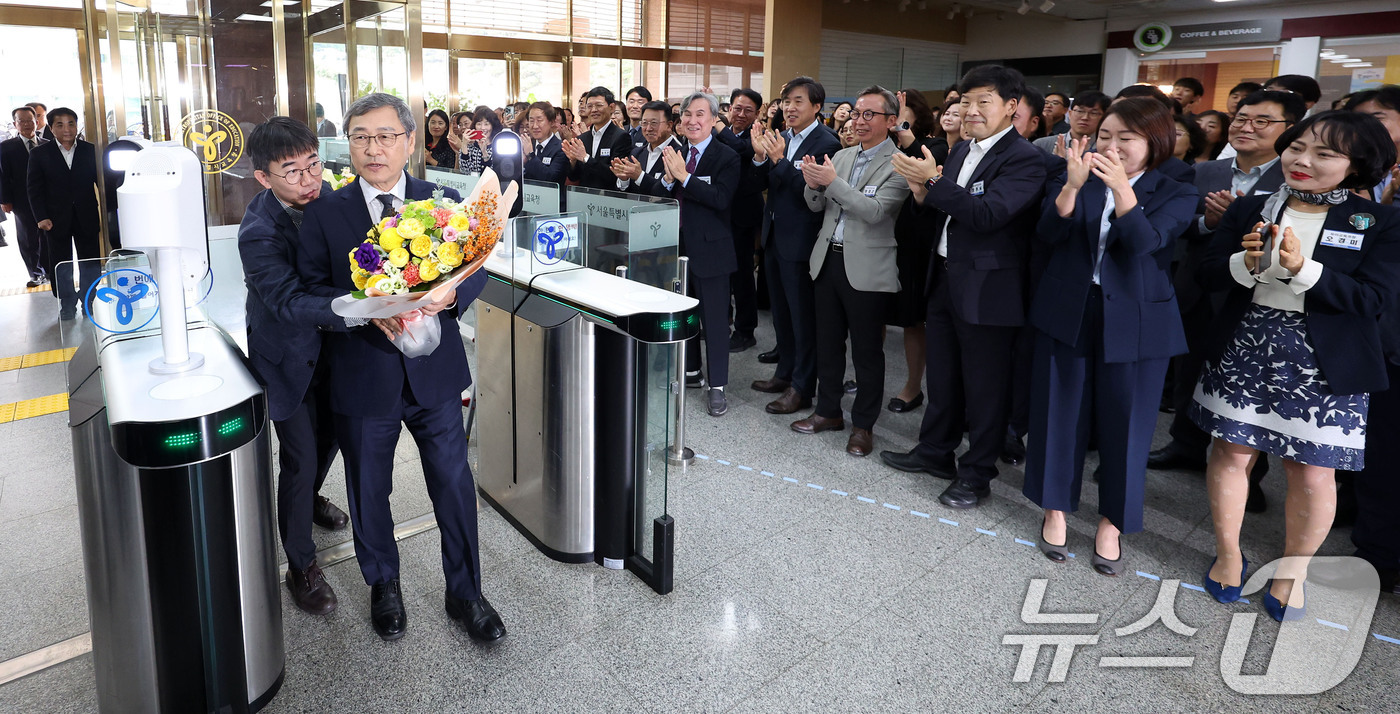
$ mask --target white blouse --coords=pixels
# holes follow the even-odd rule
[[[1290,312],[1303,312],[1305,305],[1304,293],[1321,279],[1323,265],[1311,259],[1329,213],[1311,213],[1285,208],[1280,219],[1278,235],[1270,248],[1271,266],[1261,274],[1255,277],[1245,266],[1245,252],[1241,251],[1231,256],[1230,265],[1232,276],[1243,286],[1253,288],[1253,303]],[[1290,227],[1299,241],[1304,264],[1296,275],[1292,275],[1279,263],[1279,252],[1284,231]]]

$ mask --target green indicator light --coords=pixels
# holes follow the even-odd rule
[[[222,436],[227,436],[236,432],[241,431],[244,425],[244,421],[242,417],[236,417],[226,422],[218,428],[218,433]]]
[[[686,323],[691,325],[696,324],[698,318],[696,314],[692,314],[686,317]]]
[[[187,433],[173,434],[165,438],[165,446],[168,448],[182,448],[191,446],[198,443],[200,439],[199,432],[191,432]]]
[[[664,320],[660,322],[660,329],[665,330],[673,330],[679,327],[679,321],[674,319]]]

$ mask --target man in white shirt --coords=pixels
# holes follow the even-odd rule
[[[41,236],[30,206],[27,190],[27,176],[30,153],[45,141],[37,133],[37,121],[35,111],[28,107],[20,107],[12,110],[12,117],[17,131],[17,135],[0,143],[0,210],[14,214],[18,239],[18,248],[30,277],[26,287],[37,287],[48,280],[43,267],[41,251]]]
[[[47,237],[41,242],[45,273],[53,277],[54,294],[60,301],[60,319],[74,319],[79,298],[96,277],[99,268],[94,261],[81,264],[81,286],[78,292],[73,291],[71,266],[61,274],[56,271],[57,264],[73,260],[74,250],[79,259],[95,259],[101,257],[99,210],[95,189],[97,178],[97,163],[94,144],[77,139],[78,125],[76,112],[66,107],[60,107],[49,112],[49,121],[56,140],[38,146],[30,154],[27,191],[37,228]]]

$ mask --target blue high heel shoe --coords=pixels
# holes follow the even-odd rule
[[[1240,600],[1248,566],[1247,558],[1242,557],[1241,584],[1236,586],[1225,586],[1218,582],[1211,579],[1209,574],[1213,568],[1218,559],[1213,559],[1211,566],[1207,569],[1204,580],[1205,590],[1219,602],[1225,604],[1231,603]]]
[[[1307,608],[1306,581],[1302,584],[1302,592],[1304,599],[1304,605],[1300,607],[1285,605],[1272,595],[1270,591],[1273,580],[1269,580],[1265,586],[1263,601],[1266,610],[1273,619],[1279,622],[1302,620],[1305,616]]]

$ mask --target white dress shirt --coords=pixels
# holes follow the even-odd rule
[[[398,181],[391,191],[385,192],[377,190],[361,179],[362,192],[372,221],[377,224],[383,212],[383,204],[378,199],[378,195],[387,194],[394,196],[393,204],[396,211],[401,209],[405,201],[406,189],[406,173],[401,173]]]
[[[679,151],[679,147],[675,143],[674,137],[669,137],[655,148],[648,146],[646,159],[643,165],[643,176],[653,172],[653,167],[657,165],[663,151],[666,146],[672,146]],[[632,182],[630,179],[617,179],[617,185],[620,190],[626,190]]]
[[[999,141],[1014,130],[1014,126],[1009,126],[996,134],[983,140],[971,142],[968,153],[961,167],[956,183],[959,187],[967,188],[969,181],[987,152]],[[944,258],[948,257],[948,226],[951,221],[951,215],[946,220],[941,231],[936,253]]]
[[[58,147],[67,165],[71,169],[72,167],[77,143],[75,140],[71,148],[65,148],[59,142]]]
[[[1322,233],[1328,212],[1311,213],[1285,208],[1279,222],[1278,238],[1273,240],[1269,253],[1272,261],[1270,267],[1257,277],[1245,267],[1245,251],[1240,251],[1230,257],[1231,276],[1243,286],[1253,288],[1253,303],[1291,312],[1303,312],[1305,307],[1304,292],[1318,283],[1324,266],[1311,258]],[[1292,276],[1279,264],[1279,250],[1285,229],[1290,227],[1299,241],[1304,263],[1298,273]]]
[[[608,125],[606,124],[600,129],[594,129],[590,131],[592,138],[592,144],[590,154],[590,158],[594,158],[597,157],[602,141],[603,136],[606,131]]]
[[[798,149],[810,134],[815,131],[820,122],[815,120],[799,133],[794,133],[789,130],[784,132],[786,142],[785,157],[789,162],[793,162],[797,153]],[[760,160],[756,158],[753,161],[754,165],[762,165],[767,160]]]
[[[682,157],[689,163],[689,157],[692,149],[696,150],[695,166],[698,168],[699,163],[702,158],[704,153],[713,139],[713,135],[708,135],[703,141],[685,149],[682,153]],[[667,183],[664,176],[662,180],[664,188],[668,191],[673,190],[674,182]],[[693,174],[688,176],[682,183],[682,186],[687,186],[689,181],[694,178]]]
[[[1116,201],[1112,189],[1105,187],[1106,196],[1105,207],[1101,215],[1100,226],[1096,256],[1093,273],[1093,284],[1100,284],[1101,267],[1108,237],[1112,224],[1112,217],[1116,208]],[[1144,172],[1140,172],[1130,178],[1130,187],[1134,187]]]

